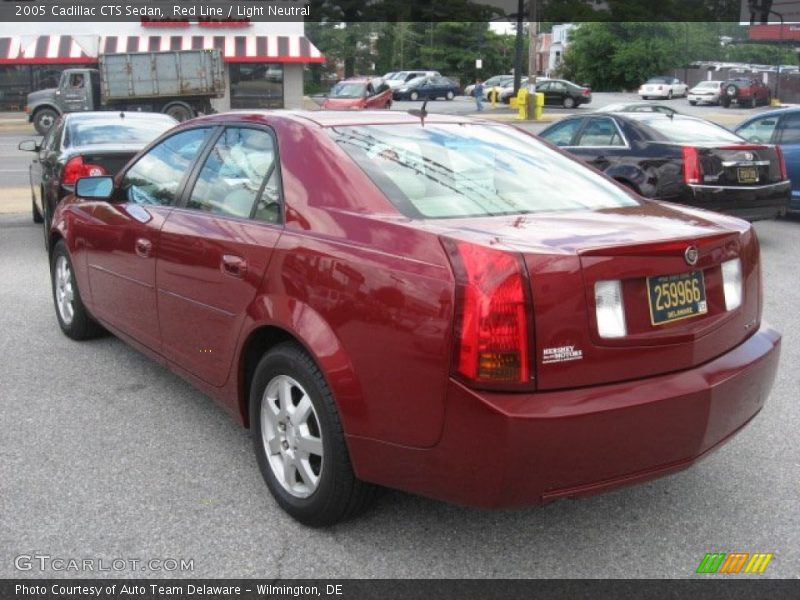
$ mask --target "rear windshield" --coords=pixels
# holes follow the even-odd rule
[[[445,218],[523,214],[554,211],[573,211],[635,206],[638,202],[604,177],[534,139],[509,127],[465,124],[405,124],[344,127],[328,130],[334,140],[366,173],[396,207],[410,218]]]
[[[643,124],[658,132],[664,138],[670,141],[682,143],[687,142],[709,142],[740,143],[744,140],[737,135],[718,125],[701,120],[679,119],[662,119],[642,120]]]
[[[117,119],[112,122],[104,120],[88,120],[69,123],[67,141],[68,146],[80,146],[110,144],[146,144],[177,124],[174,120],[165,117],[151,120],[137,119]]]
[[[699,88],[719,88],[720,86],[720,82],[718,81],[705,81],[699,83],[694,87]]]
[[[649,79],[646,83],[671,83],[673,78],[664,76],[657,76],[659,77],[654,77]]]

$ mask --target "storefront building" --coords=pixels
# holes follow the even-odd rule
[[[226,66],[227,95],[211,102],[216,110],[251,108],[298,108],[302,106],[304,64],[324,62],[325,58],[304,35],[304,24],[300,22],[199,22],[178,21],[167,23],[129,22],[107,23],[0,23],[0,111],[24,110],[27,94],[32,91],[57,86],[62,71],[67,68],[81,66],[96,67],[99,55],[111,53],[217,48],[222,52]]]

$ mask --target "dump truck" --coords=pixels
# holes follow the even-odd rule
[[[212,112],[210,99],[225,96],[225,78],[223,61],[219,49],[198,49],[178,51],[107,54],[99,57],[99,68],[70,68],[63,71],[58,87],[33,92],[27,95],[26,112],[38,133],[44,136],[60,115],[68,112],[106,110],[163,112],[180,121]]]

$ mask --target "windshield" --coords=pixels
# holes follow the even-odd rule
[[[390,79],[395,80],[402,80],[407,76],[408,72],[402,71],[403,72],[398,72],[392,75]]]
[[[637,201],[603,176],[565,156],[533,138],[510,128],[501,126],[462,124],[427,124],[423,127],[417,124],[399,125],[373,125],[335,128],[328,131],[339,146],[360,166],[402,214],[414,218],[447,218],[523,214],[553,211],[589,210],[637,205]]]
[[[721,82],[717,81],[705,81],[699,83],[694,87],[699,88],[719,88]]]
[[[150,120],[138,119],[117,119],[113,121],[101,120],[87,120],[70,123],[67,137],[69,146],[80,146],[110,144],[146,144],[177,124],[172,118],[163,117]]]
[[[673,78],[662,76],[658,77],[654,77],[649,79],[646,83],[671,83]]]
[[[684,143],[699,142],[697,143],[710,142],[739,143],[743,141],[741,137],[716,124],[700,120],[671,118],[662,119],[642,120],[642,124],[654,129],[669,141]]]
[[[342,82],[335,85],[332,89],[329,95],[332,98],[359,98],[364,96],[366,89],[366,83],[360,82]]]

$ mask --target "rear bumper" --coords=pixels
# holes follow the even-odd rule
[[[688,96],[688,101],[691,102],[717,104],[719,103],[719,95],[696,95],[690,93]]]
[[[356,472],[362,479],[453,502],[486,507],[516,506],[541,503],[561,497],[588,494],[635,483],[684,469],[730,438],[756,415],[768,397],[777,369],[781,335],[765,325],[744,343],[709,363],[690,370],[635,381],[570,390],[524,394],[501,394],[473,391],[452,380],[449,385],[447,415],[439,445],[426,449],[403,447],[371,439],[349,436],[348,443]]]
[[[670,198],[669,200],[727,214],[751,221],[776,218],[785,215],[788,209],[791,196],[791,185],[788,180],[778,183],[764,186],[744,187],[719,187],[708,185],[688,185],[686,194],[680,198]]]

